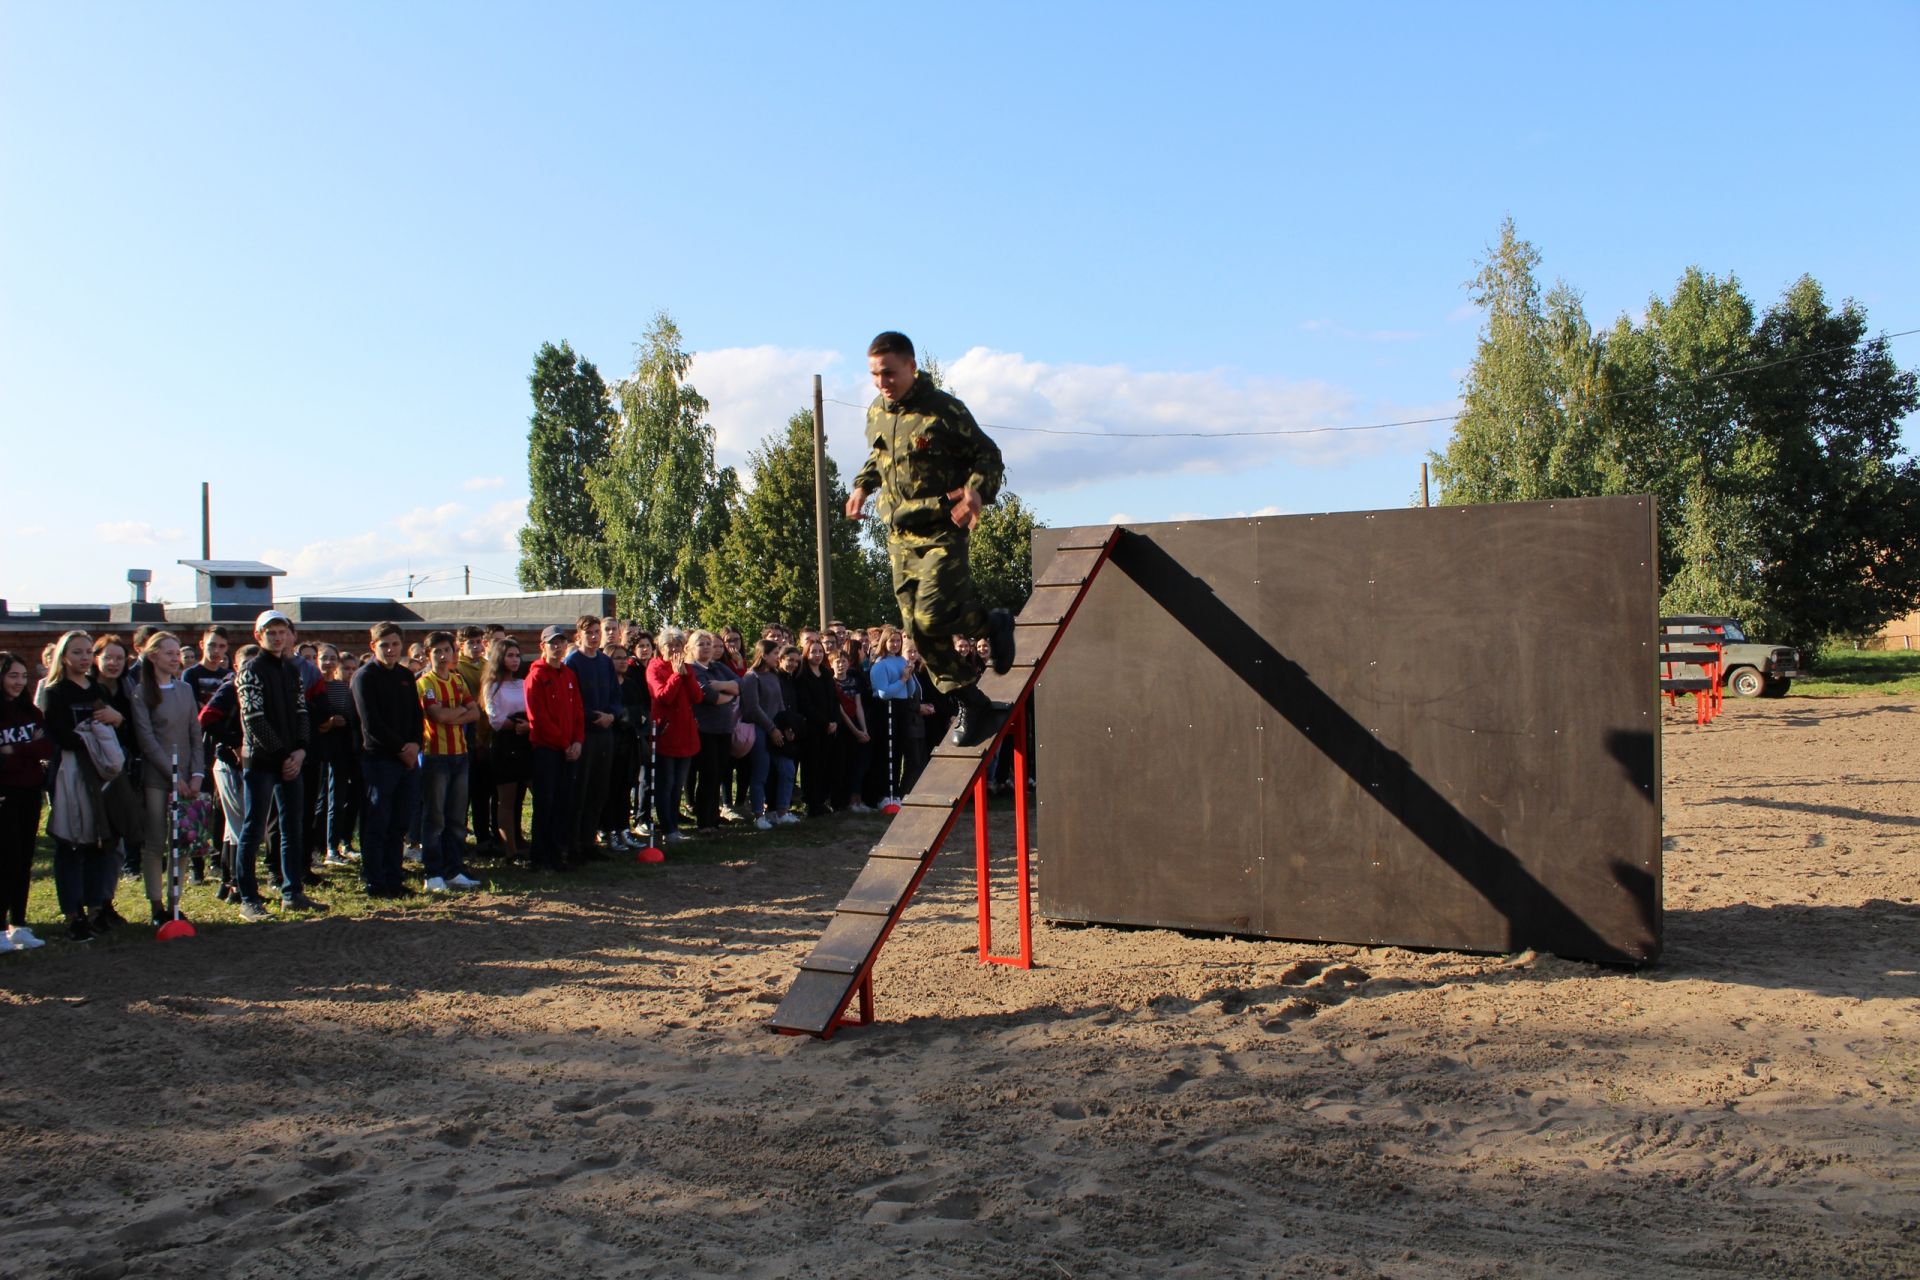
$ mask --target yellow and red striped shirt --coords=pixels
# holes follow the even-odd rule
[[[429,668],[417,678],[417,687],[423,711],[434,706],[457,708],[474,704],[474,698],[465,681],[456,670],[444,677],[438,676]],[[465,726],[456,724],[436,724],[431,717],[423,714],[424,754],[436,756],[464,755],[467,751]]]

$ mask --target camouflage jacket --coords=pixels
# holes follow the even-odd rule
[[[1000,451],[960,400],[933,386],[926,373],[920,372],[906,398],[894,403],[878,395],[868,409],[866,435],[872,450],[854,485],[879,498],[879,514],[891,529],[902,532],[932,532],[951,527],[949,515],[954,502],[945,495],[963,487],[976,488],[984,504],[994,502],[1005,475]]]

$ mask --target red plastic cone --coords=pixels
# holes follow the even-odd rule
[[[639,863],[648,864],[657,864],[665,861],[666,856],[663,850],[653,845],[648,845],[637,851],[636,858]]]
[[[175,918],[164,923],[157,931],[157,940],[166,941],[197,936],[197,932],[192,924],[183,918]]]

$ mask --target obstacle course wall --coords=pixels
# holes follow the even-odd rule
[[[1297,939],[1503,952],[1532,948],[1592,960],[1647,963],[1661,950],[1661,826],[1654,499],[1615,498],[1128,526],[1037,685],[1039,911],[1052,920],[1147,925]],[[1070,530],[1036,532],[1035,563],[1043,565]]]

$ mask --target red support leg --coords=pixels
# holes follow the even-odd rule
[[[988,818],[988,800],[986,772],[984,768],[974,784],[974,820],[975,828],[979,955],[982,963],[989,961],[991,950],[991,910],[989,872]]]
[[[1009,733],[1014,754],[1013,783],[1015,794],[1015,814],[1019,949],[1017,966],[1029,970],[1032,966],[1030,847],[1027,780],[1029,767],[1026,738],[1027,703],[1023,701],[1015,713]]]

